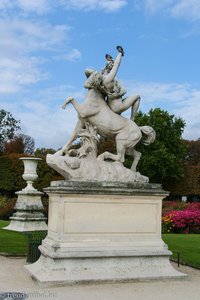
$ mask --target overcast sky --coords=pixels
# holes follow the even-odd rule
[[[84,70],[89,67],[99,70],[105,65],[105,53],[110,53],[114,58],[117,54],[116,45],[124,46],[125,54],[117,77],[128,91],[126,95],[135,94],[140,94],[142,98],[140,109],[144,112],[148,112],[152,108],[159,107],[185,120],[187,125],[183,137],[187,139],[200,139],[200,7],[200,0],[32,0],[0,0],[0,108],[11,112],[15,118],[21,121],[22,133],[30,135],[35,139],[36,147],[49,147],[57,149],[65,143],[76,122],[77,114],[71,105],[65,110],[60,109],[66,97],[74,96],[81,102],[85,92],[83,85],[85,79]]]

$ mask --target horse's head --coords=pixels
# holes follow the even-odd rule
[[[86,69],[85,72],[86,77],[89,78],[89,76],[95,71],[92,69]]]
[[[96,71],[94,71],[90,69],[86,69],[85,73],[88,78],[85,82],[84,85],[85,88],[89,89],[93,89],[93,88],[101,92],[102,90],[103,75],[100,73]]]

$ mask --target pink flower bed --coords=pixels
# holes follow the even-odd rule
[[[174,232],[195,233],[200,233],[200,203],[189,203],[191,204],[187,204],[186,208],[183,210],[173,210],[167,213],[165,213],[162,219],[163,227],[163,231],[166,232]]]

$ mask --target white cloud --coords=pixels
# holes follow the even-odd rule
[[[141,0],[140,4],[138,4],[138,0],[135,0],[135,7],[140,9],[144,8],[147,12],[152,13],[156,13],[160,12],[167,13],[172,17],[181,18],[187,19],[191,21],[195,21],[200,19],[200,1],[198,0],[146,0]]]
[[[175,5],[171,8],[171,14],[176,17],[181,18],[185,18],[190,20],[195,21],[200,19],[200,1],[198,0],[181,0]]]
[[[116,11],[120,9],[126,5],[127,5],[128,2],[124,0],[113,0],[115,1],[109,0],[105,1],[98,1],[99,3],[99,8],[103,9],[103,10],[112,12]]]
[[[19,56],[17,60],[9,59],[0,59],[0,66],[1,70],[0,77],[0,93],[6,93],[4,94],[14,93],[18,92],[22,87],[27,85],[36,83],[40,80],[45,80],[48,76],[48,75],[44,73],[39,71],[37,59],[33,57],[27,58],[19,58]]]
[[[37,101],[33,101],[28,103],[26,109],[28,111],[22,111],[18,114],[23,122],[23,128],[34,137],[36,141],[36,145],[40,145],[42,147],[58,147],[62,145],[65,141],[71,130],[73,130],[73,125],[75,122],[76,117],[76,113],[73,109],[69,107],[68,111],[63,111],[60,105],[57,106],[57,108],[52,109],[52,107],[43,103],[42,104]]]
[[[0,21],[1,28],[1,32],[5,39],[0,40],[0,45],[14,47],[14,51],[33,52],[39,50],[46,50],[54,48],[54,49],[58,48],[61,43],[67,39],[70,28],[64,25],[56,25],[54,26],[44,22],[31,21],[24,19],[20,19],[16,18],[14,19],[4,19]]]
[[[9,9],[13,8],[14,4],[14,1],[13,0],[7,1],[9,0],[1,0],[0,3],[0,9],[3,10]]]
[[[145,9],[151,13],[155,13],[161,10],[168,8],[170,4],[171,4],[175,1],[173,0],[161,0],[163,1],[155,0],[145,0]]]
[[[81,52],[77,49],[72,49],[68,51],[68,52],[57,55],[56,54],[53,58],[56,60],[61,60],[73,62],[76,62],[80,60],[82,56]]]
[[[190,85],[184,84],[169,83],[151,82],[146,83],[138,82],[132,82],[127,81],[125,84],[126,87],[128,87],[129,93],[138,93],[143,97],[150,103],[157,101],[171,102],[182,105],[183,103],[187,98],[193,91]]]
[[[77,119],[77,115],[74,109],[70,107],[65,111],[58,105],[57,109],[53,110],[50,106],[46,105],[40,105],[37,100],[36,102],[29,103],[29,112],[20,111],[18,114],[19,117],[22,121],[22,131],[27,134],[31,135],[35,139],[36,147],[43,147],[54,148],[56,149],[63,146],[69,136],[72,132],[75,126]]]
[[[107,12],[113,12],[117,11],[129,3],[128,2],[127,0],[100,0],[102,1],[96,0],[60,0],[60,2],[65,8],[69,9],[88,10],[103,10]]]
[[[6,110],[12,113],[15,119],[20,120],[21,131],[25,134],[27,134],[33,137],[37,147],[44,147],[57,149],[65,144],[75,127],[77,120],[77,114],[74,108],[70,105],[64,110],[61,108],[66,98],[73,95],[80,103],[83,98],[84,90],[76,92],[74,86],[64,85],[59,86],[54,86],[50,88],[40,90],[33,95],[20,96],[20,99],[16,99],[12,101],[1,101],[1,106]]]
[[[70,52],[63,56],[63,59],[69,61],[76,61],[80,59],[81,58],[81,54],[79,50],[77,49],[72,49]]]
[[[141,102],[140,109],[144,112],[148,112],[152,108],[159,107],[162,109],[166,110],[170,113],[185,120],[186,126],[184,133],[184,138],[189,139],[198,139],[200,136],[200,124],[199,120],[200,102],[200,90],[194,88],[188,84],[164,83],[150,82],[146,83],[126,81],[123,85],[127,87],[128,92],[127,95],[135,94],[139,94],[141,97]],[[130,111],[126,114],[127,118],[130,115]]]
[[[46,0],[16,0],[16,4],[23,10],[26,12],[34,12],[38,14],[43,14],[49,12],[50,8],[50,4],[49,6],[50,1]]]
[[[45,56],[41,57],[39,53],[39,50],[47,51],[55,53],[62,51],[63,43],[67,41],[70,28],[63,25],[56,25],[54,26],[44,22],[29,21],[29,20],[13,18],[15,19],[1,19],[0,24],[0,72],[0,93],[14,93],[20,90],[24,85],[33,84],[41,80],[48,78],[48,74],[41,69],[41,65],[44,64],[47,59]]]
[[[48,13],[51,10],[52,2],[53,4],[52,0],[1,0],[0,2],[0,6],[1,12],[3,12],[14,9],[18,8],[21,12],[26,13],[35,13],[41,15]]]
[[[85,10],[89,11],[90,10],[102,10],[106,12],[114,12],[119,10],[128,4],[128,0],[86,0],[49,0],[0,0],[0,9],[6,11],[12,9],[18,8],[21,12],[26,14],[30,13],[34,13],[40,15],[46,14],[55,8],[60,6],[68,9]]]

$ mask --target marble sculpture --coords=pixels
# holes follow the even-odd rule
[[[53,155],[47,154],[47,163],[61,174],[68,180],[96,181],[131,182],[147,183],[149,181],[148,177],[142,175],[136,170],[141,154],[134,148],[145,134],[144,144],[149,145],[155,141],[156,134],[153,128],[149,126],[138,126],[134,121],[135,116],[139,107],[140,99],[139,95],[124,97],[126,91],[116,77],[124,52],[122,46],[117,46],[118,54],[114,61],[111,55],[106,54],[107,65],[101,71],[97,71],[90,69],[85,70],[86,79],[84,86],[87,90],[84,101],[81,105],[72,97],[67,98],[62,108],[65,109],[71,102],[78,114],[78,121],[72,134],[65,145]],[[98,156],[98,143],[101,138],[114,139],[116,143],[116,154],[106,151]],[[134,158],[131,169],[128,169],[123,165],[126,153]],[[125,111],[131,107],[131,115],[129,120],[120,114]],[[79,148],[73,148],[73,141],[80,140]]]

